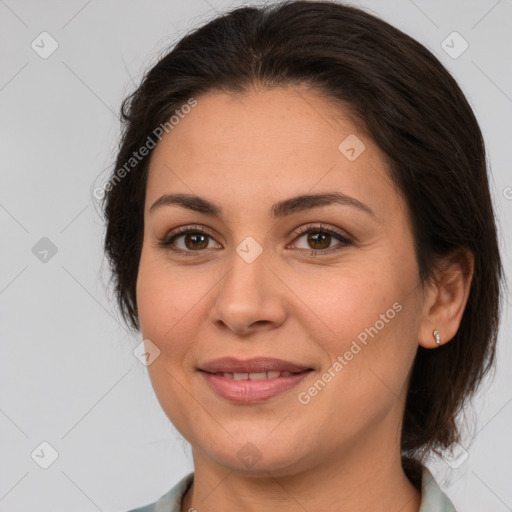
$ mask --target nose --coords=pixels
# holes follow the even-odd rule
[[[233,254],[227,263],[229,270],[216,288],[214,305],[210,313],[210,319],[219,328],[228,329],[239,336],[247,336],[256,331],[273,329],[283,324],[287,315],[285,300],[286,288],[276,275],[271,259],[265,250],[252,261],[243,254],[233,250]]]

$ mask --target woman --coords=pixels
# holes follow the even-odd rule
[[[457,415],[493,363],[498,326],[502,269],[488,184],[484,144],[476,118],[454,79],[427,49],[389,24],[356,8],[333,3],[293,1],[260,8],[237,8],[187,35],[147,73],[140,87],[123,104],[125,127],[115,169],[106,188],[104,209],[107,226],[105,248],[113,273],[119,305],[128,324],[141,332],[152,385],[165,414],[192,446],[194,470],[159,500],[137,511],[356,511],[447,512],[455,509],[424,465],[426,455],[458,446]]]

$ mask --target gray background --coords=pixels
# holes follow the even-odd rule
[[[222,0],[128,2],[88,0],[58,1],[0,0],[1,71],[0,80],[2,183],[0,191],[0,221],[2,236],[0,287],[2,357],[0,363],[1,511],[122,511],[155,500],[192,469],[189,447],[170,424],[154,396],[145,368],[132,354],[141,339],[125,331],[106,286],[108,274],[102,251],[103,225],[91,190],[103,183],[114,157],[119,131],[117,114],[122,98],[138,83],[144,70],[158,59],[159,53],[189,30],[232,5]],[[498,216],[503,255],[507,272],[511,269],[512,145],[512,74],[510,62],[512,7],[511,0],[451,1],[381,0],[358,2],[427,46],[450,69],[466,94],[484,131],[492,173],[491,186]],[[511,465],[512,385],[512,356],[509,336],[511,321],[508,301],[503,312],[496,376],[484,386],[466,415],[473,424],[463,445],[469,457],[433,460],[428,464],[460,512],[512,511]],[[442,43],[455,30],[470,44],[467,50],[455,59],[442,48]],[[47,31],[58,44],[56,51],[45,59],[30,46],[34,40],[39,52],[51,50],[51,40],[41,32]],[[59,456],[46,470],[39,466],[50,463],[51,450],[40,443],[47,441]],[[462,40],[448,40],[453,52],[461,49]]]

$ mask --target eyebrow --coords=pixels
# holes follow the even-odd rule
[[[294,213],[309,210],[314,208],[332,204],[338,204],[350,206],[358,209],[374,217],[377,217],[370,207],[353,197],[337,192],[329,192],[331,193],[304,194],[287,199],[274,204],[270,209],[269,215],[274,218],[281,218]],[[222,218],[223,212],[222,208],[216,204],[198,196],[189,194],[165,194],[156,200],[149,209],[150,214],[164,206],[171,206],[176,205],[197,212],[214,217]]]

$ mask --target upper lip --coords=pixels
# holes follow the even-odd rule
[[[246,360],[240,360],[233,357],[225,357],[212,360],[200,365],[199,369],[209,373],[254,373],[270,371],[286,371],[294,373],[298,373],[307,370],[312,370],[309,366],[274,358],[266,357],[259,357]]]

